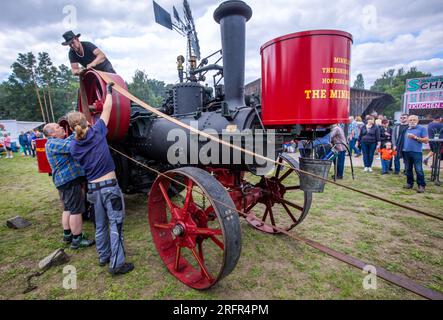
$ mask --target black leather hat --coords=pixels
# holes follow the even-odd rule
[[[63,37],[65,40],[66,41],[61,44],[64,46],[70,45],[70,44],[73,40],[75,37],[79,38],[81,34],[79,34],[75,35],[72,30],[65,32],[63,35]]]

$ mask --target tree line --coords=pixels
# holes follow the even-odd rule
[[[370,88],[370,90],[389,94],[393,96],[396,101],[386,107],[383,113],[386,117],[392,118],[394,117],[394,113],[401,110],[401,106],[402,96],[405,93],[406,79],[425,77],[431,76],[432,74],[419,71],[416,67],[412,67],[406,72],[403,67],[397,70],[393,69],[389,69],[388,71],[383,73],[381,77],[375,80],[374,84]],[[358,74],[353,86],[353,88],[361,89],[365,89],[363,74]]]
[[[8,78],[0,84],[0,119],[11,119],[23,121],[32,121],[55,122],[71,110],[76,110],[79,85],[78,78],[71,73],[71,68],[63,64],[55,66],[47,52],[39,52],[36,57],[32,51],[27,53],[19,53],[17,59],[11,66],[11,73]],[[126,83],[130,92],[144,101],[155,107],[160,107],[164,93],[168,86],[164,82],[149,78],[145,71],[136,70],[131,83]]]
[[[26,53],[19,53],[17,59],[11,66],[11,73],[8,78],[0,84],[0,119],[14,119],[24,121],[40,121],[49,122],[56,121],[68,112],[76,109],[79,85],[78,78],[71,73],[70,67],[63,64],[59,66],[54,65],[48,53],[42,51],[36,56],[31,52]],[[430,76],[432,75],[419,71],[415,66],[406,71],[402,68],[397,70],[391,69],[384,73],[380,78],[376,79],[370,90],[391,94],[395,98],[395,102],[385,108],[384,114],[389,117],[393,117],[394,112],[401,109],[401,98],[405,90],[406,79]],[[150,79],[145,71],[136,70],[131,82],[127,84],[129,91],[142,100],[155,107],[160,107],[165,91],[172,85],[167,85],[162,81]],[[353,86],[353,88],[365,89],[363,74],[358,74]]]

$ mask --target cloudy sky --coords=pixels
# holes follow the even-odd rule
[[[358,73],[363,73],[367,90],[386,69],[416,66],[421,70],[436,75],[443,75],[443,0],[389,0],[360,1],[350,0],[246,0],[253,10],[253,16],[247,25],[246,82],[260,78],[260,46],[275,37],[304,30],[323,29],[339,29],[351,33],[354,38],[351,63],[352,84]],[[61,46],[63,32],[69,29],[82,34],[81,40],[92,41],[106,53],[117,72],[128,82],[136,69],[145,70],[150,77],[172,83],[176,82],[176,56],[185,53],[186,41],[181,35],[155,24],[151,0],[2,0],[0,14],[0,80],[6,79],[10,72],[10,66],[16,59],[19,52],[48,52],[56,65],[68,64],[67,47]],[[220,48],[220,29],[213,19],[213,12],[222,1],[216,0],[189,0],[195,20],[203,56],[208,55]],[[157,0],[159,4],[171,12],[174,4],[181,13],[182,0]]]

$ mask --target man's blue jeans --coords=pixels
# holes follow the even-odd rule
[[[421,152],[403,152],[405,163],[406,172],[407,180],[407,184],[413,186],[414,184],[414,175],[413,171],[414,167],[417,177],[417,186],[426,186],[426,185],[422,163],[423,157]]]
[[[29,144],[24,144],[23,147],[25,155],[27,155],[31,156],[32,154],[31,149],[31,145]]]
[[[373,159],[374,159],[374,155],[376,148],[376,143],[366,143],[362,142],[361,145],[361,150],[362,148],[364,166],[367,167],[372,167]]]
[[[399,173],[401,168],[401,157],[403,157],[403,162],[405,169],[406,167],[405,160],[403,154],[400,155],[400,151],[398,150],[397,149],[397,154],[394,158],[394,171],[395,173]]]
[[[336,161],[337,165],[337,178],[343,178],[345,161],[346,153],[346,151],[339,151],[338,154]]]

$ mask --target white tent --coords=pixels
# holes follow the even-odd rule
[[[32,130],[46,123],[42,122],[21,121],[13,120],[0,120],[0,132],[5,132],[10,133],[11,137],[11,142],[16,142],[18,145],[18,138],[20,134],[21,131],[26,132],[30,130]],[[4,131],[1,131],[1,127],[4,127]]]

